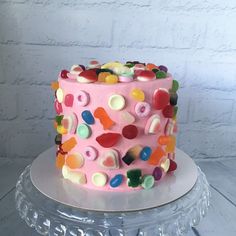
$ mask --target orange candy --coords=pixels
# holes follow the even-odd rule
[[[176,141],[176,137],[174,136],[170,136],[171,139],[169,143],[168,141],[168,143],[165,150],[167,153],[171,153],[175,152]]]
[[[157,147],[152,153],[149,159],[148,158],[148,163],[152,165],[158,165],[163,156],[167,155],[166,154],[162,148],[161,147]]]
[[[171,143],[171,136],[160,136],[158,139],[158,143],[161,145],[167,145],[170,141]]]
[[[146,69],[152,71],[150,70],[157,69],[158,69],[158,66],[154,65],[156,64],[149,63],[146,65]]]
[[[106,72],[101,72],[100,74],[99,72],[98,78],[98,82],[105,82],[105,78],[112,73]]]
[[[108,129],[115,124],[108,115],[104,108],[100,107],[98,107],[94,112],[94,117],[99,119],[101,124],[102,124],[104,130]]]
[[[68,152],[72,149],[74,148],[77,143],[76,139],[73,137],[72,137],[66,141],[61,145],[61,150],[62,148],[63,152]]]
[[[71,154],[67,156],[66,160],[66,164],[69,168],[74,169],[82,167],[84,163],[84,159],[82,155],[78,153],[74,153],[76,154]]]
[[[57,90],[59,88],[59,84],[58,81],[53,81],[51,84],[52,91],[53,90]]]
[[[61,152],[59,152],[56,158],[56,166],[58,169],[62,169],[62,168],[65,163],[65,155],[60,153]]]

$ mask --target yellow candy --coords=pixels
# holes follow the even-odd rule
[[[57,132],[60,134],[66,134],[67,132],[67,131],[62,125],[58,125],[57,128]]]
[[[130,95],[134,100],[139,101],[141,102],[145,100],[145,95],[143,91],[137,88],[134,88],[134,90],[133,88],[130,94]]]
[[[105,78],[109,75],[111,75],[111,73],[107,72],[101,72],[100,74],[99,72],[98,78],[98,82],[105,82]]]
[[[118,77],[115,75],[108,75],[107,77],[106,75],[105,82],[105,83],[110,84],[114,84],[118,82]]]
[[[165,150],[167,153],[171,153],[175,152],[176,140],[175,136],[171,136],[170,135],[171,139],[168,143]]]
[[[122,63],[118,62],[111,62],[107,63],[101,66],[102,69],[111,69],[117,67],[121,67],[124,65]]]

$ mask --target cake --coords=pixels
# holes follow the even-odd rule
[[[137,61],[129,61],[125,63],[111,62],[102,65],[97,61],[91,61],[87,67],[80,65],[73,65],[70,70],[63,70],[59,73],[58,81],[52,82],[51,86],[55,93],[54,107],[57,114],[54,121],[54,125],[57,132],[55,139],[56,147],[56,166],[61,172],[63,178],[74,183],[76,187],[81,187],[89,189],[108,191],[122,191],[145,190],[158,186],[158,182],[163,180],[167,174],[171,174],[176,170],[175,151],[177,126],[176,122],[177,106],[177,92],[179,85],[177,81],[173,79],[166,66],[149,63],[141,63]]]

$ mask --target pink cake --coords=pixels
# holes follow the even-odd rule
[[[176,140],[175,135],[177,128],[176,123],[178,82],[172,78],[165,66],[157,66],[151,63],[127,62],[123,64],[116,61],[101,65],[96,61],[91,61],[87,67],[80,65],[73,65],[70,71],[62,70],[59,75],[58,82],[53,82],[52,87],[55,91],[55,109],[57,114],[54,125],[58,133],[55,140],[57,146],[56,163],[57,168],[61,169],[64,178],[86,188],[108,191],[125,191],[145,189],[151,188],[164,178],[166,174],[173,173],[177,167],[175,160],[175,148]]]

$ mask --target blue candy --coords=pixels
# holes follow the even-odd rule
[[[146,161],[148,160],[152,152],[151,148],[147,146],[145,147],[144,147],[140,153],[140,156],[141,160]]]
[[[91,125],[95,123],[95,122],[94,118],[92,114],[89,110],[86,110],[81,113],[83,114],[81,114],[83,119],[86,123]]]
[[[119,174],[115,176],[111,179],[110,184],[110,186],[114,188],[120,186],[123,181],[123,175],[121,174]]]

